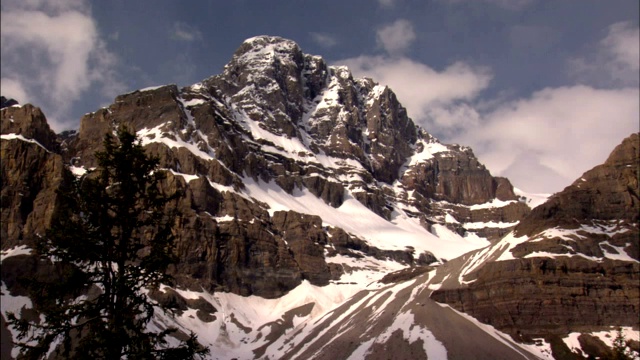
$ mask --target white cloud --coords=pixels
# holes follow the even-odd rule
[[[95,20],[91,17],[87,3],[79,0],[68,1],[56,0],[33,0],[19,1],[12,0],[2,3],[2,20],[0,28],[2,59],[2,93],[6,96],[24,97],[44,109],[52,126],[57,130],[74,125],[78,119],[68,119],[69,109],[92,85],[96,84],[100,86],[103,92],[113,96],[123,88],[115,73],[116,57],[108,51],[98,32]]]
[[[640,103],[638,89],[598,89],[588,86],[578,85],[569,87],[549,88],[536,92],[529,98],[506,103],[486,115],[473,127],[456,136],[453,140],[472,147],[475,152],[494,174],[506,176],[517,186],[531,192],[558,192],[590,168],[603,162],[616,145],[633,132],[637,132]],[[542,173],[546,176],[535,176]]]
[[[638,84],[640,55],[639,47],[640,39],[638,26],[628,22],[619,22],[608,27],[606,36],[592,47],[592,52],[583,56],[568,59],[569,71],[581,85],[544,89],[533,94],[528,98],[502,104],[482,118],[482,126],[459,135],[456,140],[470,144],[493,171],[508,177],[516,184],[530,191],[559,191],[589,169],[603,162],[616,145],[624,138],[639,130],[640,104]]]
[[[202,33],[197,29],[185,23],[180,22],[176,22],[173,26],[170,31],[170,38],[175,40],[182,41],[192,42],[198,40],[202,40]]]
[[[569,72],[580,82],[604,86],[638,86],[639,82],[640,56],[640,30],[637,25],[627,22],[621,22],[610,25],[606,36],[597,44],[596,51],[586,56],[568,59]]]
[[[377,32],[377,41],[388,53],[392,55],[404,52],[415,39],[416,37],[412,23],[407,20],[399,19],[393,23],[380,28]]]
[[[603,39],[601,43],[603,47],[607,49],[614,57],[614,61],[635,71],[638,71],[640,67],[640,29],[629,22],[620,22],[614,24],[609,27],[609,32],[606,38]]]
[[[313,41],[317,44],[323,47],[328,48],[335,46],[338,42],[332,35],[325,33],[311,32],[310,34],[312,41]]]
[[[67,94],[72,97],[76,97],[89,86],[89,82],[83,81],[88,75],[88,67],[87,60],[96,40],[96,30],[94,24],[83,14],[73,11],[66,12],[60,15],[51,17],[40,11],[17,11],[3,16],[2,29],[2,40],[8,42],[9,51],[28,45],[45,49],[51,63],[58,71],[42,73],[42,86],[56,94]]]

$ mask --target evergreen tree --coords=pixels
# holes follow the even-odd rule
[[[60,192],[64,205],[54,220],[51,228],[38,244],[38,251],[43,259],[52,259],[56,265],[56,282],[32,281],[31,295],[38,310],[45,315],[45,322],[34,322],[8,314],[9,324],[19,331],[18,344],[24,357],[37,359],[43,358],[57,343],[59,355],[65,358],[97,359],[190,359],[206,355],[209,350],[199,345],[194,334],[177,346],[169,346],[167,336],[176,329],[153,332],[147,327],[154,314],[155,302],[145,295],[146,291],[171,282],[171,277],[166,272],[167,266],[176,260],[173,254],[171,224],[174,214],[167,210],[172,197],[165,196],[159,187],[164,173],[158,169],[158,158],[148,157],[134,134],[121,126],[115,136],[107,134],[104,140],[104,151],[96,153],[98,167],[77,179],[71,175],[66,188]]]
[[[626,341],[621,328],[618,328],[616,337],[613,342],[613,354],[612,360],[627,360],[632,358],[629,355],[626,350],[627,346]]]

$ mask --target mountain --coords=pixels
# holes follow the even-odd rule
[[[294,41],[262,35],[244,41],[221,73],[185,88],[169,85],[144,89],[117,96],[113,104],[82,117],[78,131],[54,135],[38,107],[11,103],[1,109],[2,239],[2,311],[27,311],[31,306],[20,283],[21,276],[45,276],[47,267],[33,260],[29,250],[55,216],[58,203],[56,191],[71,173],[79,177],[97,164],[93,153],[101,149],[104,134],[124,124],[136,131],[148,153],[158,156],[168,175],[162,186],[166,191],[183,193],[174,203],[180,214],[175,222],[177,263],[171,270],[178,284],[148,294],[162,303],[178,305],[182,312],[174,318],[158,315],[154,327],[175,326],[198,333],[200,342],[212,347],[213,358],[275,358],[384,357],[393,352],[395,358],[497,358],[546,356],[545,347],[582,325],[563,313],[568,309],[585,310],[579,305],[559,304],[537,322],[513,315],[512,306],[532,314],[534,305],[546,304],[549,296],[563,296],[567,288],[554,272],[544,270],[541,278],[532,278],[540,258],[581,282],[585,276],[602,276],[610,296],[588,295],[607,308],[581,320],[592,329],[630,324],[620,314],[638,314],[632,282],[638,278],[638,218],[625,215],[638,209],[637,174],[637,157],[637,136],[630,140],[636,150],[620,150],[611,164],[575,184],[532,211],[527,200],[506,178],[493,177],[468,147],[444,144],[413,123],[391,89],[368,79],[354,79],[347,68],[329,66],[321,57],[305,54]],[[504,287],[520,280],[550,282],[549,295],[528,298],[526,286],[509,293]],[[11,350],[7,340],[13,335],[2,325],[3,359]],[[494,297],[477,298],[477,292],[499,293],[500,306],[491,307]],[[584,255],[583,260],[552,255],[565,251]],[[514,258],[498,262],[498,251]],[[560,330],[547,328],[549,323],[566,325]],[[546,234],[555,234],[551,240],[535,241]],[[524,344],[538,338],[542,347]],[[591,268],[600,265],[605,274]]]
[[[554,195],[524,218],[513,231],[491,246],[466,254],[438,269],[435,278],[443,279],[440,287],[431,295],[432,299],[448,304],[524,341],[530,341],[532,337],[543,337],[557,346],[561,346],[560,338],[570,335],[578,338],[583,350],[589,346],[589,333],[606,329],[609,325],[637,327],[640,316],[640,252],[638,246],[640,236],[638,184],[640,163],[640,139],[637,133],[625,139],[611,154],[605,163],[590,170],[561,192]]]

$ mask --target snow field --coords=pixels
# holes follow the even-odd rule
[[[300,285],[279,299],[267,299],[256,296],[244,297],[229,293],[216,293],[198,292],[175,289],[179,294],[186,298],[193,299],[201,297],[208,301],[217,309],[215,321],[208,323],[200,321],[195,314],[195,310],[189,310],[173,320],[165,318],[166,322],[174,321],[185,330],[193,330],[198,336],[200,341],[214,349],[217,355],[223,355],[233,357],[254,358],[253,350],[267,343],[266,338],[272,330],[268,324],[282,321],[282,316],[285,312],[306,304],[313,303],[313,308],[309,314],[303,317],[295,316],[293,320],[293,327],[285,331],[287,335],[297,333],[304,334],[304,329],[311,329],[310,323],[320,318],[364,288],[363,282],[332,284],[322,287],[312,285],[307,281],[303,281]],[[278,340],[267,349],[275,359],[288,336],[281,336]],[[358,278],[366,280],[383,276],[378,270],[361,270]],[[241,327],[249,328],[247,333]],[[293,346],[295,342],[288,345]],[[372,274],[362,274],[368,272]]]
[[[339,227],[367,241],[370,245],[385,250],[405,250],[410,247],[415,250],[414,255],[415,259],[424,251],[429,251],[439,258],[451,259],[470,251],[486,246],[489,242],[477,240],[480,238],[463,238],[443,227],[436,227],[440,237],[429,232],[420,224],[418,219],[411,218],[402,213],[394,211],[391,222],[386,220],[373,212],[346,192],[343,204],[338,208],[334,208],[315,196],[308,189],[295,189],[291,195],[287,193],[274,183],[266,183],[248,178],[244,178],[245,192],[251,197],[268,204],[270,214],[280,210],[286,211],[291,210],[301,213],[318,215],[322,218],[324,225]]]

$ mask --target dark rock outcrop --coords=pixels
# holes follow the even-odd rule
[[[20,135],[24,138],[34,140],[47,150],[53,152],[59,152],[59,146],[56,134],[50,129],[45,116],[42,112],[41,109],[30,104],[26,104],[22,106],[16,106],[6,107],[2,109],[2,116],[0,119],[0,129],[2,134],[13,134]]]
[[[410,170],[406,172],[402,180],[404,185],[419,192],[424,197],[436,200],[465,205],[474,205],[488,202],[495,198],[505,201],[512,200],[517,200],[517,196],[513,193],[513,188],[506,178],[494,178],[485,167],[477,159],[470,148],[458,146],[449,146],[447,150],[433,154],[432,158],[419,163]]]
[[[87,114],[80,120],[80,128],[71,151],[75,157],[81,159],[81,164],[88,168],[96,165],[94,155],[95,151],[101,149],[104,135],[113,131],[118,125],[127,125],[131,130],[138,131],[144,129],[151,129],[164,124],[167,128],[178,129],[185,127],[186,118],[183,114],[177,101],[178,91],[176,85],[169,85],[146,91],[139,91],[117,96],[113,104],[106,108],[102,108],[95,112]]]
[[[430,215],[425,219],[425,223],[443,223],[456,232],[463,235],[468,231],[492,241],[496,240],[513,229],[517,222],[530,212],[530,208],[525,204],[519,202],[508,179],[492,176],[485,166],[480,163],[470,148],[457,145],[442,145],[425,131],[419,131],[420,140],[417,144],[414,157],[418,159],[409,163],[400,180],[400,187],[411,195],[402,200],[416,208],[419,212]],[[493,223],[499,227],[464,227],[464,223]],[[455,221],[445,221],[450,215]],[[494,200],[499,200],[496,205],[490,205]]]
[[[19,105],[18,101],[14,100],[16,99],[8,98],[3,97],[5,96],[0,96],[0,109],[7,107],[10,107],[14,105]]]
[[[282,240],[286,242],[296,262],[300,268],[304,279],[308,279],[312,284],[321,285],[325,285],[329,283],[330,277],[330,273],[324,258],[324,248],[328,243],[328,238],[326,233],[322,227],[322,219],[318,216],[301,214],[291,211],[286,212],[282,211],[274,212],[272,219],[274,226],[282,235]]]
[[[40,109],[28,104],[20,107],[13,106],[0,109],[0,125],[3,137],[0,143],[0,185],[1,189],[0,236],[2,240],[2,250],[20,245],[32,246],[34,237],[44,235],[54,214],[58,203],[56,191],[63,180],[64,168],[62,157],[56,153],[58,146],[55,134],[50,129]]]

